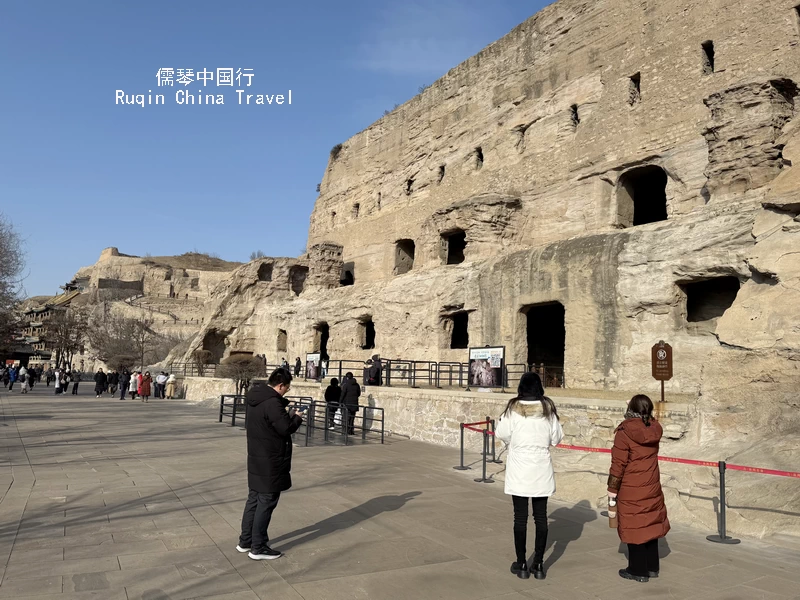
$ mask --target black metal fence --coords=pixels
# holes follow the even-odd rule
[[[326,369],[322,370],[319,366],[313,376],[309,378],[304,364],[297,369],[293,365],[289,365],[290,372],[297,377],[317,381],[335,376],[341,381],[346,372],[352,372],[361,380],[362,385],[407,386],[414,388],[425,386],[436,388],[450,387],[469,388],[469,363],[451,362],[417,361],[402,359],[382,359],[383,368],[378,382],[370,383],[368,376],[369,367],[362,360],[330,360]],[[499,387],[515,389],[522,375],[527,372],[536,372],[542,380],[544,387],[564,387],[564,368],[560,366],[548,366],[543,363],[530,365],[519,363],[505,365],[502,382]],[[219,365],[211,364],[200,366],[193,363],[172,363],[167,368],[167,372],[187,376],[216,376]],[[265,376],[282,365],[266,363],[264,369]],[[473,383],[472,387],[481,387]]]
[[[379,437],[381,445],[385,442],[385,417],[383,408],[370,406],[358,406],[354,412],[342,405],[319,402],[310,397],[298,396],[286,396],[290,407],[307,411],[297,434],[303,438],[305,446],[318,441],[335,444],[340,442],[346,446],[360,439],[363,443]],[[246,427],[247,409],[244,395],[220,395],[219,423],[229,416],[231,426],[235,426],[238,422],[242,427]],[[379,424],[379,431],[375,426]]]

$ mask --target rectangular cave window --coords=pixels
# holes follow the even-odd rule
[[[545,374],[542,382],[545,387],[562,387],[563,377],[566,333],[565,328],[565,310],[563,305],[558,302],[545,303],[523,306],[520,312],[524,315],[526,332],[527,348],[527,366],[541,375]]]
[[[438,171],[438,183],[442,182],[445,176],[446,165],[440,165]]]
[[[355,281],[354,276],[355,267],[353,262],[343,263],[342,270],[340,280],[340,286],[353,286]]]
[[[360,204],[358,203],[354,203],[352,209],[352,216],[354,219],[358,218],[360,210]]]
[[[573,128],[577,128],[577,127],[580,122],[579,109],[577,104],[573,104],[570,108],[570,115],[571,121]]]
[[[702,43],[701,45],[703,53],[703,74],[708,75],[714,73],[715,69],[714,61],[715,57],[714,42],[709,40]]]
[[[617,190],[617,224],[622,228],[667,220],[667,208],[666,188],[668,180],[666,172],[660,167],[656,165],[645,165],[626,172],[620,177]]]
[[[800,5],[798,5],[793,8],[793,14],[797,28],[798,28],[798,33],[800,33]]]
[[[413,191],[414,178],[410,178],[406,180],[405,195],[410,196]]]
[[[288,349],[288,339],[286,330],[280,329],[279,328],[277,336],[277,342],[276,344],[278,352],[286,352]]]
[[[686,297],[686,318],[688,323],[698,323],[714,321],[721,316],[734,302],[740,287],[740,282],[738,278],[733,276],[727,276],[686,283],[680,285]]]
[[[359,343],[359,348],[366,350],[375,348],[375,340],[376,336],[374,323],[371,316],[363,318],[359,321],[359,332],[360,336]]]
[[[475,166],[476,170],[481,169],[483,165],[484,161],[484,156],[481,146],[475,148],[474,154],[475,156]]]
[[[469,312],[460,312],[452,315],[446,319],[446,328],[450,329],[450,349],[465,349],[469,348],[469,335],[468,331],[469,321]]]
[[[304,290],[305,282],[309,272],[309,268],[304,266],[292,266],[289,274],[291,291],[298,297]]]
[[[465,260],[465,249],[467,244],[466,237],[466,233],[462,230],[458,229],[442,234],[440,239],[442,256],[445,260],[445,264],[450,265],[463,263]]]
[[[629,92],[628,103],[632,106],[640,102],[641,98],[641,74],[637,72],[629,78]]]
[[[377,194],[377,210],[381,211],[382,198],[382,194],[383,193],[379,192]]]
[[[412,270],[415,256],[415,241],[408,239],[400,239],[395,244],[395,261],[394,274],[399,275],[404,274]]]
[[[266,282],[272,281],[273,269],[273,263],[264,263],[259,266],[258,273],[258,280]]]

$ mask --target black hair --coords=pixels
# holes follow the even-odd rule
[[[345,374],[345,378],[349,379],[353,379],[354,377],[353,373],[352,372],[348,372]]]
[[[335,377],[331,379],[330,384],[330,385],[334,386],[338,386],[339,385],[339,381],[337,377],[336,379]]]
[[[652,401],[648,396],[642,394],[638,394],[633,396],[628,405],[627,411],[641,415],[642,420],[648,428],[652,419],[652,415],[654,408]]]
[[[274,387],[278,385],[289,385],[292,380],[292,376],[289,371],[283,368],[276,368],[270,376],[268,380],[268,385]]]
[[[556,407],[552,400],[544,395],[544,390],[539,375],[533,372],[529,372],[522,375],[518,387],[518,395],[510,400],[501,416],[505,415],[510,411],[522,400],[540,400],[544,416],[547,420],[553,416],[558,420],[559,418]]]

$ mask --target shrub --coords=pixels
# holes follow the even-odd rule
[[[339,144],[334,145],[330,152],[330,156],[331,160],[336,160],[341,152],[343,148],[343,146],[340,142]]]

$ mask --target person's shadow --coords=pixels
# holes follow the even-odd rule
[[[588,500],[583,500],[572,507],[559,508],[549,515],[549,531],[547,549],[552,548],[552,552],[547,558],[544,563],[545,570],[549,569],[554,564],[563,556],[569,543],[580,538],[586,524],[597,519],[597,513],[592,509]]]
[[[281,550],[286,550],[312,541],[329,534],[349,528],[378,515],[385,512],[395,511],[403,507],[409,501],[422,494],[421,490],[393,496],[383,496],[374,498],[360,505],[306,527],[290,532],[269,540],[270,545],[279,543],[286,540],[292,540],[281,546]]]

